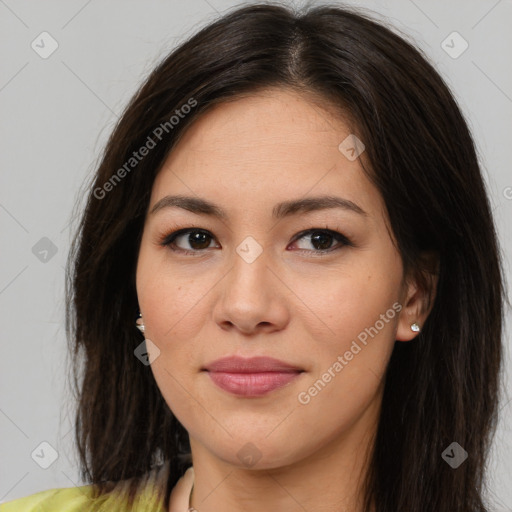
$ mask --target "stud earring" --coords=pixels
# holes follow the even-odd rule
[[[136,321],[136,326],[140,331],[140,332],[144,334],[145,328],[142,318],[142,314],[140,313],[139,312],[139,316]]]
[[[412,323],[410,327],[413,332],[420,332],[420,326],[415,322],[413,323]]]

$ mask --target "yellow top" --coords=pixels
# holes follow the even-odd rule
[[[102,512],[113,511],[118,512],[188,512],[189,499],[194,479],[193,467],[189,467],[183,476],[177,482],[171,493],[169,511],[164,509],[164,496],[159,500],[156,491],[166,481],[168,462],[164,466],[151,471],[148,480],[136,497],[132,508],[128,508],[128,503],[117,494],[109,493],[94,500],[92,498],[92,485],[68,488],[60,488],[42,491],[29,496],[17,499],[0,505],[0,512],[83,512],[87,511]]]

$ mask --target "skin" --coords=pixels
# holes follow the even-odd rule
[[[147,215],[137,265],[136,283],[139,303],[146,328],[145,335],[161,352],[150,365],[157,383],[169,407],[189,433],[195,474],[192,504],[199,512],[280,510],[287,511],[361,511],[361,484],[380,413],[385,370],[396,340],[406,342],[418,335],[409,328],[414,321],[422,326],[428,314],[424,294],[413,279],[404,279],[401,257],[395,248],[383,199],[364,174],[359,161],[349,161],[337,147],[352,131],[343,119],[324,110],[313,98],[285,89],[270,89],[215,106],[193,123],[163,165],[154,182],[148,211],[167,194],[185,194],[210,200],[226,210],[228,217],[224,220],[172,206]],[[201,368],[220,357],[234,354],[246,357],[268,355],[300,367],[304,372],[287,385],[259,398],[241,398],[218,388]],[[349,349],[353,341],[398,302],[402,309],[366,344],[307,404],[299,403],[298,394],[308,390]],[[275,221],[271,208],[280,201],[332,194],[355,202],[367,215],[337,208],[300,213]],[[182,228],[201,228],[211,234],[200,245],[186,234],[174,241],[177,249],[196,251],[195,255],[175,252],[159,243],[165,235]],[[333,237],[320,245],[309,235],[296,239],[297,233],[312,228],[340,231],[353,245],[345,245]],[[264,251],[250,264],[235,249],[249,236],[253,237]],[[236,454],[244,448],[260,460],[250,467]],[[321,257],[315,256],[324,247],[338,248]]]

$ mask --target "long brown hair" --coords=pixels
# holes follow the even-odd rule
[[[171,412],[157,386],[149,366],[143,365],[132,352],[144,339],[134,326],[138,311],[135,278],[137,256],[153,181],[168,154],[189,125],[213,105],[265,87],[286,87],[322,98],[327,106],[343,109],[354,124],[353,130],[366,145],[365,155],[372,167],[364,170],[382,194],[406,271],[424,275],[421,255],[430,250],[439,256],[438,286],[431,314],[414,343],[396,343],[386,374],[382,410],[365,487],[367,511],[374,502],[377,512],[487,512],[482,496],[485,464],[496,424],[500,382],[504,290],[501,259],[489,203],[470,131],[448,87],[422,52],[379,22],[353,9],[320,5],[300,12],[275,4],[255,4],[233,10],[199,32],[170,53],[147,78],[124,111],[104,149],[68,259],[66,327],[74,360],[74,383],[78,401],[76,431],[82,478],[95,484],[99,495],[108,491],[110,483],[132,478],[131,497],[147,472],[164,460],[170,463],[165,499],[187,466],[188,434]],[[452,442],[456,441],[470,456],[455,470],[440,455]],[[142,159],[130,160],[143,145],[153,145]]]

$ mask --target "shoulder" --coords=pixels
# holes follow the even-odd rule
[[[43,512],[53,510],[58,510],[62,512],[71,512],[83,510],[91,503],[91,485],[86,485],[88,486],[52,489],[39,492],[22,498],[16,499],[0,505],[0,512]]]
[[[84,512],[88,511],[101,512],[106,511],[127,512],[132,511],[159,512],[163,510],[161,499],[157,497],[159,484],[163,483],[162,477],[166,474],[162,467],[159,471],[154,470],[149,473],[149,479],[138,489],[133,508],[129,507],[123,494],[130,480],[120,481],[116,492],[112,492],[93,498],[93,488],[92,484],[68,488],[59,488],[42,491],[28,496],[0,504],[0,512]]]

